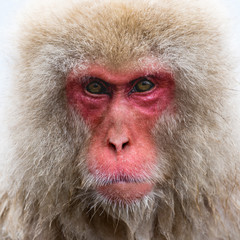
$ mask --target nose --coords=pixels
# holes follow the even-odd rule
[[[113,137],[109,138],[108,143],[109,148],[111,148],[114,152],[118,153],[122,151],[126,148],[127,148],[130,143],[129,140],[129,138],[125,136],[119,136],[117,137]]]

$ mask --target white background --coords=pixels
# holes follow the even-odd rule
[[[4,102],[3,97],[9,85],[10,72],[9,67],[11,65],[9,56],[8,52],[11,50],[11,46],[9,43],[9,31],[16,22],[15,16],[20,9],[24,7],[26,0],[0,0],[0,107]],[[240,0],[223,0],[223,1],[227,8],[233,21],[234,31],[233,31],[235,35],[234,38],[239,40],[236,40],[236,51],[240,51]]]

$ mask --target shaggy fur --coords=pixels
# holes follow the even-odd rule
[[[232,110],[229,101],[234,80],[233,71],[226,40],[224,20],[222,10],[217,8],[217,4],[208,0],[71,0],[45,1],[41,0],[33,3],[25,13],[19,27],[12,88],[5,114],[8,121],[8,130],[2,141],[1,163],[5,163],[1,170],[0,199],[0,240],[7,240],[140,240],[161,239],[165,240],[240,239],[240,198],[239,153],[234,143]],[[97,195],[93,190],[99,183],[87,170],[85,159],[86,151],[91,133],[74,111],[67,106],[65,92],[66,76],[73,67],[83,68],[83,63],[98,63],[112,69],[118,69],[128,66],[141,65],[142,60],[153,56],[171,69],[176,85],[174,111],[166,110],[159,120],[153,132],[161,157],[155,170],[162,177],[151,179],[156,186],[154,192],[140,201],[128,205],[123,203],[111,204]]]

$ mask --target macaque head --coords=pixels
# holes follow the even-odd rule
[[[17,183],[25,188],[22,198],[30,210],[36,208],[44,214],[52,211],[55,215],[80,209],[95,206],[118,206],[122,209],[127,206],[164,206],[171,211],[175,211],[173,202],[184,203],[185,196],[194,200],[182,208],[186,209],[199,197],[198,207],[203,209],[208,199],[206,193],[213,192],[212,186],[222,181],[222,170],[229,153],[227,147],[219,147],[219,130],[226,124],[221,116],[225,114],[227,94],[226,87],[232,84],[223,34],[225,29],[221,18],[203,3],[209,5],[207,0],[145,0],[141,1],[131,0],[63,0],[55,1],[41,0],[31,7],[29,15],[25,14],[20,24],[17,46],[18,55],[16,59],[11,104],[11,120],[10,129],[14,134],[10,137],[14,147],[13,160],[13,175],[20,179]]]

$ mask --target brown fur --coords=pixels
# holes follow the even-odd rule
[[[6,114],[8,121],[8,131],[2,142],[1,162],[6,163],[1,170],[0,201],[0,238],[10,240],[113,240],[124,239],[149,240],[157,239],[180,240],[225,239],[238,240],[240,235],[240,198],[239,153],[234,143],[236,141],[232,133],[234,124],[229,99],[232,94],[231,89],[235,81],[227,44],[223,14],[215,2],[200,0],[95,0],[91,1],[77,0],[69,0],[49,1],[34,3],[24,15],[20,25],[17,40],[17,53],[10,99]],[[97,184],[96,180],[89,174],[85,165],[85,153],[91,133],[78,116],[67,106],[65,94],[66,75],[75,66],[83,67],[82,63],[99,63],[113,69],[118,69],[141,64],[145,58],[153,56],[158,58],[159,62],[170,68],[176,82],[176,87],[174,107],[176,112],[173,116],[168,109],[158,120],[154,133],[161,157],[157,171],[162,177],[155,182],[156,186],[155,191],[141,201],[131,205],[111,204],[102,199],[92,190]]]

